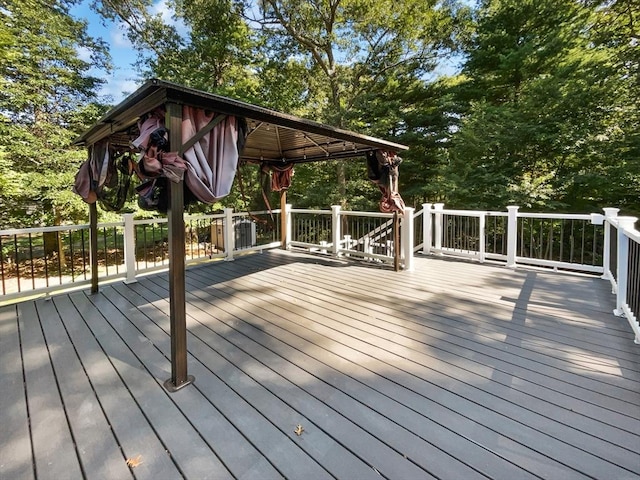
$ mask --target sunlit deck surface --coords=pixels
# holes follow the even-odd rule
[[[195,375],[195,383],[171,395],[161,386],[170,376],[168,280],[166,272],[141,278],[138,283],[104,285],[96,296],[82,291],[0,308],[0,479],[170,479],[179,478],[402,479],[547,478],[637,479],[640,475],[640,350],[626,321],[611,315],[615,306],[608,282],[600,279],[427,257],[417,257],[415,272],[401,272],[302,254],[274,251],[187,269],[189,373]]]

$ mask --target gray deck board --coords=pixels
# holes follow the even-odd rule
[[[74,313],[67,310],[64,303],[56,305],[51,301],[41,301],[35,302],[39,317],[46,320],[41,323],[51,358],[51,362],[56,374],[61,395],[64,400],[65,409],[76,445],[83,445],[77,450],[84,474],[91,478],[119,478],[124,479],[130,477],[130,472],[125,463],[116,438],[110,434],[95,435],[95,431],[110,432],[108,421],[90,384],[71,341],[61,320],[61,316],[66,318]]]
[[[180,474],[167,452],[165,447],[158,439],[143,410],[142,406],[138,405],[115,366],[122,361],[117,357],[111,357],[102,347],[101,340],[89,326],[96,323],[104,323],[104,319],[91,303],[87,301],[84,292],[54,298],[54,303],[67,312],[64,321],[75,348],[100,401],[103,410],[108,419],[113,434],[117,439],[123,453],[122,462],[126,464],[126,460],[139,458],[142,463],[135,467],[135,477],[143,479],[168,478],[180,478]]]
[[[36,476],[42,479],[78,478],[82,475],[82,471],[56,377],[50,358],[50,353],[43,335],[40,321],[45,319],[39,319],[34,302],[18,304],[18,316],[24,365],[26,398],[28,403],[29,417]]]
[[[0,308],[0,377],[1,381],[0,392],[0,445],[0,478],[13,478],[30,479],[35,478],[32,463],[32,450],[27,403],[24,386],[23,367],[17,316],[16,306],[7,306]]]
[[[519,438],[524,445],[531,440],[531,436],[535,437],[535,429],[527,432],[529,423],[535,424],[537,420],[539,424],[541,419],[530,419],[525,414],[524,419],[520,419],[520,424],[511,425],[511,430],[507,433],[513,438]],[[466,411],[468,415],[473,415],[474,411],[468,409],[474,405],[465,404],[456,396],[447,397],[448,392],[436,392],[430,391],[424,394],[426,398],[442,398],[439,402],[443,405],[458,405],[454,410],[461,411]],[[580,451],[576,449],[571,455],[576,458],[574,466],[581,468],[586,468],[593,467],[597,473],[598,467],[598,461],[591,455],[582,457]],[[506,427],[510,426],[505,417],[505,412],[498,410],[498,414],[493,423],[488,423],[489,428],[505,431]],[[372,344],[382,344],[382,348],[386,348],[386,352],[392,352],[399,349],[394,345],[389,346],[388,342],[383,340],[379,337],[365,336],[366,340]],[[543,454],[547,454],[555,449],[570,448],[561,443],[554,443],[554,437],[545,442],[543,439],[542,443],[546,443],[545,447],[541,450]],[[330,316],[330,312],[324,311],[319,307],[314,315],[309,318],[316,324],[326,322],[326,317]],[[601,446],[601,453],[604,455],[616,454],[615,449],[606,444]],[[496,403],[499,399],[484,399],[472,398],[473,404]],[[478,421],[487,422],[488,419],[486,410],[475,414],[474,418]],[[421,354],[414,352],[404,352],[401,350],[397,353],[399,357],[404,354],[410,355],[414,359]],[[306,296],[307,304],[305,305],[306,315],[309,316],[309,296]],[[619,455],[623,462],[630,457],[623,452]],[[540,462],[545,468],[549,468],[549,463],[546,459]],[[285,300],[285,304],[291,304],[296,301],[290,297]],[[331,327],[336,330],[345,329],[345,326],[335,326]],[[352,316],[346,323],[353,324],[355,319]],[[246,281],[243,279],[234,280],[234,284]],[[288,290],[298,288],[292,285],[283,290]],[[521,462],[528,458],[528,453],[525,457],[518,459]],[[283,297],[287,296],[278,290],[277,294]],[[511,403],[506,403],[506,407],[513,407]],[[337,292],[332,292],[334,300]],[[442,378],[441,381],[446,382],[448,378]],[[590,446],[594,448],[594,442],[590,442]],[[343,308],[339,311],[344,314],[345,309]],[[352,327],[348,326],[345,330],[349,331]],[[256,286],[247,286],[258,290]],[[426,366],[428,362],[423,362],[422,365]],[[373,356],[381,356],[374,352]],[[279,281],[275,277],[273,281]],[[539,428],[545,428],[544,424]],[[572,436],[576,434],[572,430]],[[357,335],[352,332],[353,337]],[[360,333],[361,338],[364,334]],[[238,284],[233,286],[237,288]]]
[[[606,281],[595,278],[418,256],[415,272],[394,272],[353,262],[287,252],[274,251],[187,269],[188,372],[196,376],[196,383],[170,395],[161,385],[170,375],[168,280],[166,272],[142,277],[137,283],[104,285],[96,296],[82,291],[0,308],[0,371],[3,387],[0,393],[0,479],[59,478],[154,479],[199,478],[273,479],[277,478],[498,479],[561,478],[640,479],[640,354],[626,321],[613,316],[614,300]],[[130,469],[125,460],[138,457],[142,463]],[[299,423],[305,428],[301,436],[293,431]]]
[[[189,420],[176,406],[171,396],[162,387],[162,380],[171,377],[166,360],[149,340],[145,337],[101,295],[95,295],[90,299],[103,318],[96,321],[90,326],[109,357],[118,360],[113,364],[138,404],[143,408],[145,415],[165,447],[171,454],[182,475],[191,478],[231,478],[226,469]]]

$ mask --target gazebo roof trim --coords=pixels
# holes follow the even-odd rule
[[[107,113],[87,131],[77,139],[75,143],[89,145],[108,137],[121,137],[123,132],[135,126],[139,117],[158,106],[170,102],[203,108],[222,114],[231,115],[245,118],[249,127],[249,135],[241,159],[248,161],[293,162],[297,163],[320,160],[351,158],[361,156],[367,151],[379,149],[397,153],[409,149],[406,146],[316,122],[233,99],[157,79],[151,79]]]

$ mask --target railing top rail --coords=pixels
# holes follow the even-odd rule
[[[135,225],[148,225],[156,223],[168,223],[168,219],[165,217],[156,217],[158,218],[146,219],[138,219],[133,221],[134,226]]]
[[[255,211],[248,212],[246,211],[239,212],[235,212],[231,215],[234,217],[248,217],[252,215],[258,215],[277,214],[281,213],[281,209],[274,209],[270,211],[269,210]]]
[[[185,215],[184,219],[186,220],[184,221],[193,220],[201,220],[218,219],[222,219],[225,217],[224,213],[220,213],[218,214],[205,214],[189,215]]]
[[[363,212],[351,211],[341,210],[341,215],[352,216],[364,217],[383,218],[393,218],[393,213],[371,212]]]
[[[637,243],[640,243],[640,231],[633,229],[634,230],[625,229],[624,232],[629,238],[633,240]]]
[[[44,227],[38,227],[22,229],[14,229],[0,230],[0,236],[9,236],[29,234],[40,233],[52,233],[62,231],[89,229],[89,224],[81,224],[79,225],[67,225]],[[108,224],[99,224],[98,227],[111,226]],[[123,223],[119,223],[118,225],[123,225]]]
[[[332,215],[332,211],[330,210],[326,210],[314,209],[316,210],[308,209],[292,209],[294,208],[290,209],[291,213],[298,213],[313,214],[317,214]]]
[[[536,213],[522,212],[518,212],[517,217],[530,218],[553,219],[578,220],[592,220],[591,214],[579,214],[557,213]]]
[[[487,215],[488,212],[484,211],[463,210],[447,209],[441,210],[434,210],[433,212],[437,213],[441,213],[447,215],[467,216],[472,217],[479,217]]]

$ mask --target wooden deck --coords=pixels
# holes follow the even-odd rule
[[[613,316],[614,300],[607,282],[599,279],[431,258],[417,258],[415,272],[399,272],[299,254],[275,251],[189,269],[187,273],[189,373],[195,375],[195,383],[171,395],[161,385],[170,375],[167,273],[148,276],[133,284],[113,283],[94,295],[82,291],[0,308],[0,479],[172,479],[176,478],[299,479],[453,479],[594,478],[603,480],[640,478],[640,352],[626,321]]]

